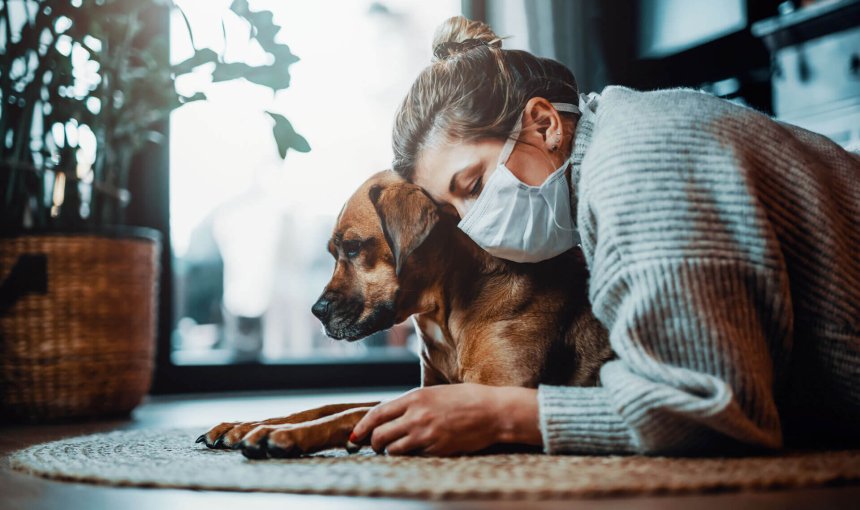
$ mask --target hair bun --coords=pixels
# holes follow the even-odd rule
[[[502,48],[502,38],[498,37],[486,23],[470,20],[462,16],[455,16],[444,21],[435,31],[433,41],[434,60],[444,60],[454,55],[460,54],[477,47],[484,46],[496,48]]]
[[[461,42],[445,42],[438,44],[434,47],[434,60],[444,60],[454,55],[460,54],[477,47],[482,46],[488,46],[487,43],[479,39],[467,39]]]

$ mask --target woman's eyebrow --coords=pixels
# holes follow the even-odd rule
[[[465,167],[458,171],[453,174],[449,184],[449,191],[452,195],[455,191],[456,187],[456,181],[459,175],[463,173],[473,169],[481,163],[470,163]]]

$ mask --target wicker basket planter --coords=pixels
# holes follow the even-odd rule
[[[154,362],[159,265],[161,242],[159,232],[150,229],[122,227],[93,233],[43,233],[0,237],[0,396],[0,421],[43,421],[125,415],[140,403],[150,387]]]

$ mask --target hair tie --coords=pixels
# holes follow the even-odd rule
[[[471,38],[459,42],[455,41],[439,43],[434,49],[434,57],[439,60],[445,60],[454,55],[463,53],[480,46],[488,46],[490,45],[481,39]]]

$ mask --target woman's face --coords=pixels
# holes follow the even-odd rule
[[[472,142],[458,142],[442,141],[432,144],[419,155],[415,169],[414,181],[426,191],[437,202],[454,207],[461,218],[481,192],[483,185],[496,169],[505,140],[493,139],[485,139]],[[541,185],[549,175],[563,164],[569,155],[573,124],[569,121],[565,122],[547,102],[551,112],[538,105],[539,113],[527,106],[523,118],[523,128],[506,163],[507,168],[523,183],[534,186]]]

